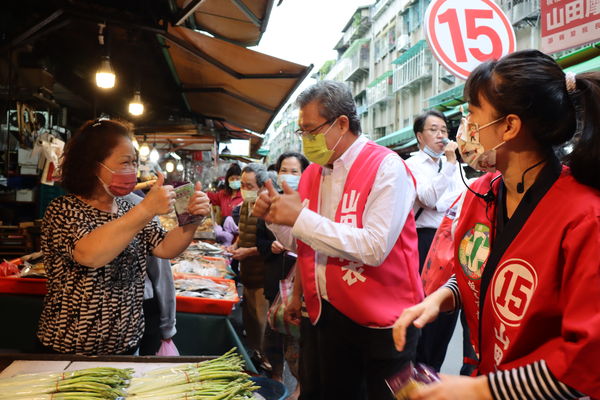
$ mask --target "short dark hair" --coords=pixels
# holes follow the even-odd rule
[[[276,165],[276,171],[279,172],[281,168],[281,165],[284,160],[288,158],[296,158],[300,163],[302,172],[308,167],[309,163],[308,159],[302,154],[301,153],[293,152],[287,152],[280,155],[275,165]]]
[[[132,138],[130,129],[127,123],[115,120],[91,120],[83,124],[66,144],[60,167],[61,184],[65,190],[73,194],[88,198],[92,195],[100,183],[96,175],[99,163],[109,157],[121,138]]]
[[[242,172],[240,166],[236,163],[232,163],[228,169],[225,176],[225,189],[227,193],[231,195],[233,191],[229,185],[229,178],[236,175],[240,176]]]
[[[581,183],[600,189],[600,100],[600,72],[591,72],[579,74],[572,78],[575,87],[572,93],[568,93],[565,73],[553,58],[537,50],[521,50],[503,57],[499,60],[486,61],[473,70],[469,76],[464,88],[464,94],[467,101],[476,106],[480,106],[482,97],[486,99],[497,112],[496,118],[512,114],[518,115],[533,138],[547,153],[551,154],[554,147],[572,140],[573,150],[566,158],[574,177]],[[578,121],[582,126],[574,139]],[[580,112],[576,112],[576,106],[581,108]]]
[[[269,166],[268,164],[267,171],[277,171],[276,166],[275,164],[270,164]]]
[[[361,127],[354,100],[348,85],[341,82],[327,81],[321,81],[306,89],[297,97],[296,104],[301,108],[313,101],[317,101],[320,105],[319,110],[320,115],[327,121],[331,121],[342,115],[348,116],[349,122],[349,128],[353,133],[357,135],[361,133]]]
[[[243,172],[248,173],[255,173],[256,177],[256,180],[258,187],[262,188],[265,182],[270,179],[268,172],[263,164],[255,163],[251,163],[244,167]]]
[[[416,138],[417,132],[423,132],[424,126],[427,118],[431,116],[439,118],[443,120],[446,125],[449,123],[443,113],[435,109],[431,109],[424,112],[415,118],[413,126],[413,132]]]

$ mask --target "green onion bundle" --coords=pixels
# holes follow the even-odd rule
[[[115,399],[124,396],[123,390],[133,375],[133,369],[123,369],[100,367],[60,373],[42,373],[21,375],[9,378],[0,379],[0,400],[19,400],[23,399],[34,400],[77,400]]]
[[[138,378],[132,378],[134,369],[122,369],[102,367],[59,373],[42,373],[22,375],[9,378],[0,379],[0,400],[114,400],[124,398],[128,400],[149,400],[153,399],[170,400],[243,400],[252,398],[254,390],[258,389],[244,371],[244,363],[242,357],[233,348],[221,357],[202,362],[185,364],[153,370]]]
[[[232,349],[222,356],[214,359],[198,363],[183,364],[175,367],[162,368],[148,372],[142,377],[132,379],[127,391],[127,400],[148,400],[152,399],[171,400],[239,400],[252,398],[254,390],[258,389],[250,379],[249,375],[243,372],[244,364],[242,357]]]

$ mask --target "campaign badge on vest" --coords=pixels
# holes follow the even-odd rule
[[[490,286],[492,293],[493,304],[494,311],[499,319],[507,325],[515,327],[519,325],[528,308],[538,284],[538,279],[536,271],[530,263],[520,259],[509,259],[502,263],[496,270]]]
[[[482,275],[482,270],[484,265],[488,258],[490,251],[490,228],[483,224],[477,223],[474,227],[467,231],[460,243],[458,253],[458,257],[465,276],[472,280],[479,280]]]

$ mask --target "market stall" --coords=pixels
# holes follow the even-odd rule
[[[177,319],[177,334],[172,338],[181,355],[218,356],[235,346],[244,359],[249,371],[256,372],[241,341],[229,320],[229,316],[239,300],[235,283],[230,277],[229,261],[219,246],[203,241],[194,241],[181,256],[171,261],[176,289]],[[46,282],[44,268],[38,253],[24,259],[14,260],[11,266],[3,265],[6,270],[12,268],[12,276],[0,277],[0,307],[3,319],[10,328],[0,330],[0,349],[4,352],[35,352],[37,340],[35,334],[44,296],[46,292]],[[198,230],[206,235],[211,232],[202,224]]]
[[[19,357],[4,355],[0,357],[0,399],[122,399],[182,399],[187,398],[219,399],[225,397],[231,399],[280,399],[286,392],[282,384],[277,385],[264,378],[251,376],[246,372],[243,358],[232,349],[220,357],[153,357],[107,356],[95,357],[67,355],[26,355]],[[279,396],[274,397],[273,387],[280,390]]]

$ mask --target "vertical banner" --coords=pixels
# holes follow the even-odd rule
[[[541,50],[546,53],[552,53],[564,50],[591,42],[600,40],[600,0],[540,0],[541,12]]]

